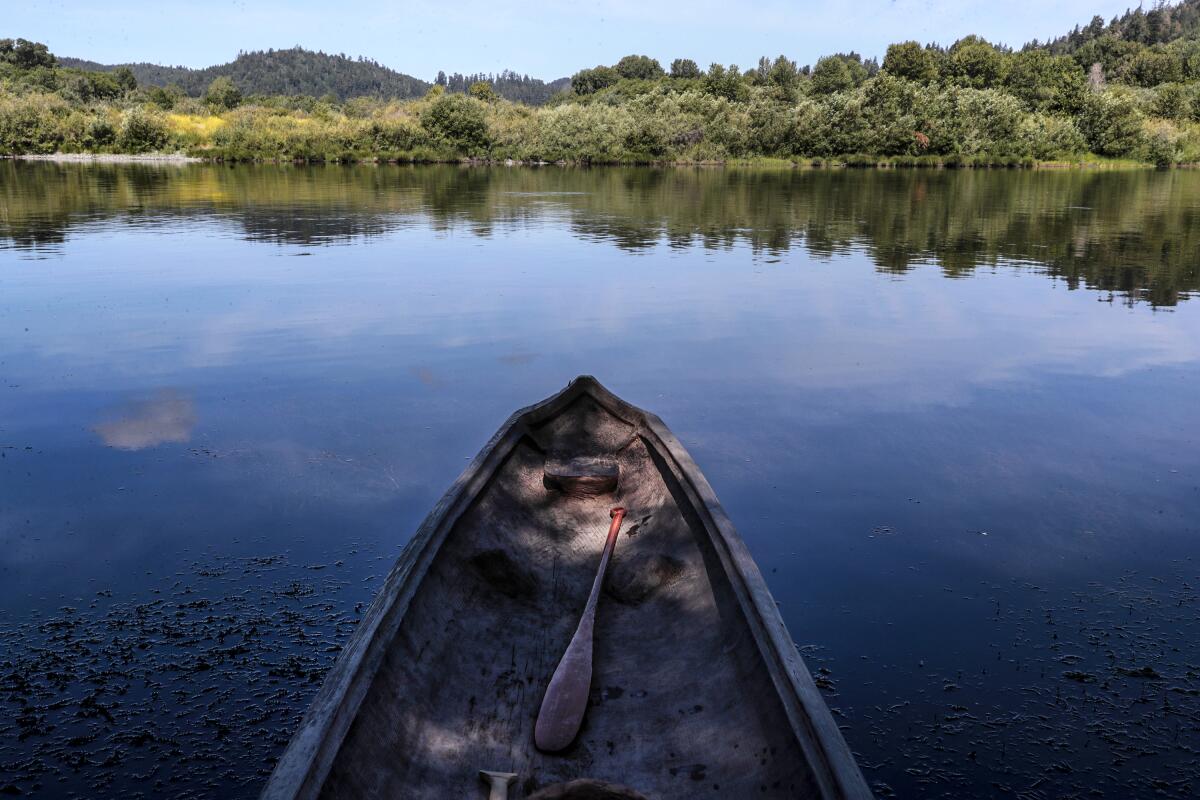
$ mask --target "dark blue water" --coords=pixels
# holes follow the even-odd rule
[[[880,797],[1191,797],[1200,791],[1200,423],[1200,223],[1200,173],[806,172],[410,168],[104,167],[0,163],[0,729],[0,789],[43,797],[254,796],[330,663],[406,539],[460,470],[509,414],[586,373],[665,420],[694,454],[761,566],[786,620]]]

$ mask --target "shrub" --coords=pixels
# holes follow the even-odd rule
[[[499,97],[494,90],[490,83],[483,81],[479,81],[472,84],[467,91],[468,95],[481,101],[490,103],[497,101]]]
[[[626,156],[625,147],[626,138],[633,125],[628,111],[622,108],[602,105],[566,105],[543,111],[531,118],[529,130],[531,134],[523,153],[524,158],[552,161],[563,160],[576,160],[601,163],[617,161]]]
[[[387,153],[410,152],[428,143],[428,138],[424,130],[418,125],[406,118],[384,117],[370,121],[366,130],[370,148],[377,152]]]
[[[160,150],[167,144],[170,132],[167,122],[161,112],[136,107],[126,112],[121,122],[116,141],[121,151],[128,153],[141,153]]]
[[[1144,137],[1147,159],[1160,167],[1169,167],[1179,162],[1182,149],[1183,136],[1176,126],[1168,121],[1157,121],[1147,124]]]
[[[793,122],[788,150],[793,154],[807,156],[823,155],[829,153],[828,130],[824,104],[814,99],[803,99],[793,109]]]
[[[1091,94],[1086,98],[1079,120],[1080,128],[1090,150],[1098,154],[1116,157],[1130,155],[1142,142],[1142,123],[1143,117],[1131,95],[1110,90]]]
[[[217,155],[230,160],[268,159],[325,161],[333,146],[326,121],[320,117],[299,113],[289,114],[258,108],[244,108],[226,115],[224,124],[213,133],[213,144]]]
[[[1166,83],[1157,87],[1150,103],[1150,109],[1152,114],[1159,117],[1175,120],[1182,120],[1190,118],[1192,113],[1192,97],[1186,85],[1178,83]]]
[[[0,95],[0,152],[11,154],[42,154],[55,152],[61,145],[63,140],[60,122],[67,115],[69,108],[66,102],[56,95],[33,93],[24,96]]]
[[[467,155],[481,155],[487,150],[490,140],[483,104],[476,99],[458,94],[447,94],[435,99],[421,114],[421,125],[434,140],[442,142]]]
[[[864,107],[864,98],[861,92],[840,92],[825,99],[820,105],[817,148],[813,154],[826,155],[840,155],[864,152],[867,148],[866,144],[869,134],[869,124]]]
[[[111,150],[116,141],[119,119],[119,115],[114,119],[106,109],[97,110],[74,110],[62,120],[60,128],[62,137],[61,147],[64,152],[103,152]]]
[[[928,153],[943,155],[1011,155],[1020,154],[1021,141],[1019,135],[1020,124],[1025,115],[1018,100],[1010,95],[998,91],[952,87],[927,98],[920,114],[920,132],[929,138]]]
[[[117,126],[107,114],[102,114],[89,119],[85,131],[84,147],[88,149],[109,149],[116,143],[118,130]]]
[[[793,134],[794,116],[790,107],[764,100],[760,100],[751,104],[748,110],[749,124],[747,135],[747,142],[751,150],[766,155],[784,155],[791,154],[795,138]]]
[[[165,87],[152,87],[145,91],[145,96],[147,100],[164,110],[169,110],[173,109],[182,96],[182,92],[177,86]]]
[[[230,110],[235,108],[241,104],[243,97],[241,90],[235,85],[231,79],[225,76],[219,76],[211,82],[204,96],[205,102],[218,109]]]
[[[662,160],[669,152],[671,138],[661,118],[654,116],[639,116],[634,114],[623,138],[624,153],[621,160],[652,161]]]
[[[1048,160],[1085,152],[1088,146],[1078,127],[1072,120],[1047,114],[1036,113],[1026,116],[1021,122],[1019,134],[1022,144],[1021,150],[1028,153],[1036,159]]]
[[[886,155],[915,154],[928,148],[928,139],[920,130],[923,121],[918,120],[916,112],[922,108],[921,100],[924,90],[920,85],[888,73],[883,73],[871,79],[862,88],[863,108],[868,122],[865,143],[868,152]]]
[[[207,146],[212,142],[215,134],[226,123],[221,117],[213,115],[193,115],[173,113],[167,115],[166,119],[171,135],[172,140],[176,145],[188,148],[195,148]]]

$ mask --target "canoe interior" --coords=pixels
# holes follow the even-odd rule
[[[812,750],[781,697],[780,671],[768,663],[728,562],[678,468],[640,419],[584,391],[547,416],[517,425],[494,468],[435,542],[425,566],[418,570],[401,619],[370,644],[381,651],[372,673],[361,679],[360,700],[322,774],[309,777],[310,795],[325,798],[482,798],[488,796],[479,769],[518,773],[509,797],[520,800],[548,786],[585,777],[625,785],[650,798],[832,797],[811,765]],[[592,582],[614,504],[629,509],[597,611],[591,699],[582,731],[569,750],[551,756],[533,747],[533,725],[547,683],[574,630]],[[597,495],[561,491],[545,478],[546,465],[582,458],[618,464],[619,480],[616,492]]]

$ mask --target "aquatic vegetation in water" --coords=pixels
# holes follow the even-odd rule
[[[54,615],[0,628],[4,648],[0,666],[0,765],[7,793],[75,797],[254,797],[363,610],[376,580],[352,583],[339,575],[342,564],[295,564],[280,554],[249,558],[217,558],[194,563],[189,571],[166,579],[147,597],[124,599],[102,590],[84,606],[62,608]],[[1166,585],[1131,576],[1114,586],[1097,585],[1056,607],[1003,609],[984,586],[974,599],[996,604],[996,663],[978,673],[942,673],[923,661],[913,673],[910,695],[889,706],[857,707],[845,703],[837,663],[820,647],[800,648],[879,796],[966,797],[988,792],[1026,797],[1192,797],[1200,781],[1200,668],[1177,642],[1198,637],[1200,596],[1192,578]],[[899,791],[877,775],[903,772],[911,787]]]
[[[190,571],[168,578],[147,597],[123,599],[113,591],[101,590],[83,606],[63,606],[55,615],[0,627],[0,775],[0,793],[19,795],[70,797],[254,797],[359,616],[366,585],[355,581],[353,598],[337,596],[349,582],[337,576],[339,564],[324,573],[274,555],[246,559],[220,558],[194,563]]]

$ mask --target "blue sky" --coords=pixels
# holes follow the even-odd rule
[[[429,80],[437,71],[488,72],[509,68],[548,80],[634,52],[649,54],[666,64],[675,57],[691,57],[703,66],[715,61],[750,66],[762,55],[785,54],[807,64],[830,52],[853,50],[880,57],[890,42],[911,39],[949,43],[970,32],[1016,46],[1034,38],[1044,39],[1089,21],[1097,12],[1107,19],[1136,3],[1132,0],[989,0],[861,0],[732,2],[716,0],[624,0],[561,2],[534,0],[508,6],[477,0],[400,0],[377,2],[370,0],[206,0],[197,3],[174,0],[6,0],[0,35],[45,41],[55,53],[107,62],[143,61],[199,67],[231,60],[240,51],[294,46],[370,57],[395,69]]]

